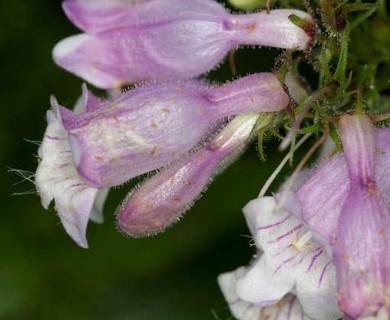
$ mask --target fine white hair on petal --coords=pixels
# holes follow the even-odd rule
[[[48,208],[49,204],[54,199],[56,209],[63,225],[66,231],[74,240],[79,245],[84,248],[88,247],[87,241],[85,235],[88,222],[98,189],[87,185],[84,180],[80,177],[74,164],[67,133],[58,117],[57,106],[56,100],[52,99],[52,106],[54,110],[48,111],[47,115],[48,125],[41,145],[38,151],[40,162],[38,166],[35,178],[36,187],[41,199],[43,207]]]

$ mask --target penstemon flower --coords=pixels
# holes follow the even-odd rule
[[[340,134],[344,149],[350,183],[348,194],[341,210],[337,225],[335,249],[335,262],[337,270],[338,296],[340,307],[349,317],[354,318],[365,316],[375,316],[382,308],[388,311],[390,316],[390,210],[388,202],[383,196],[379,188],[375,163],[376,144],[373,126],[370,119],[364,115],[343,115],[340,119]]]
[[[352,319],[368,316],[375,316],[385,312],[390,298],[389,283],[390,268],[388,260],[390,244],[388,236],[390,229],[388,199],[390,195],[390,185],[388,180],[390,153],[389,145],[390,132],[388,128],[375,129],[367,115],[342,115],[340,119],[340,134],[344,152],[340,152],[321,162],[314,171],[296,191],[296,196],[302,209],[300,215],[305,222],[328,241],[334,249],[337,272],[338,296],[341,309]],[[293,200],[287,204],[293,207]]]
[[[74,161],[80,175],[91,185],[97,187],[108,187],[121,184],[136,176],[159,168],[177,159],[200,143],[212,126],[218,119],[244,112],[262,111],[262,112],[283,110],[290,100],[275,76],[269,73],[262,73],[245,77],[222,86],[212,86],[207,83],[193,80],[183,81],[173,81],[149,83],[128,91],[113,99],[105,101],[97,110],[76,115],[64,108],[59,109],[63,124],[68,133]]]
[[[212,86],[204,82],[196,81],[173,81],[145,84],[106,101],[100,101],[84,87],[77,114],[58,105],[56,101],[51,102],[53,110],[48,112],[48,126],[38,155],[42,160],[37,170],[36,179],[37,190],[43,199],[43,204],[46,208],[54,197],[58,213],[67,231],[81,246],[86,247],[85,232],[90,213],[97,193],[105,195],[104,189],[123,183],[136,176],[157,169],[186,156],[189,151],[202,145],[202,139],[207,139],[210,131],[218,119],[245,111],[277,111],[286,107],[289,100],[280,83],[272,74],[265,73],[248,76],[221,86]],[[204,156],[211,160],[209,171],[213,172],[214,168],[225,155],[231,152],[231,147],[227,146],[216,151],[205,149]],[[203,189],[202,182],[198,182],[198,191],[192,188],[194,197]],[[205,172],[206,181],[209,175]],[[243,141],[238,138],[237,143]]]
[[[259,255],[250,268],[236,280],[236,293],[240,300],[259,306],[272,305],[278,303],[287,293],[292,292],[296,295],[304,314],[311,319],[338,319],[341,315],[337,304],[335,278],[335,270],[332,260],[332,255],[327,243],[304,223],[285,208],[278,206],[273,197],[263,197],[249,202],[243,209],[249,228],[255,239],[255,244],[259,251]]]
[[[226,55],[229,50],[240,45],[262,45],[298,50],[306,49],[310,44],[314,27],[312,19],[307,13],[296,10],[274,10],[269,13],[265,12],[243,15],[233,15],[228,13],[225,8],[213,0],[157,0],[133,2],[118,0],[101,0],[97,1],[81,0],[67,0],[62,3],[65,12],[70,20],[86,33],[64,39],[54,48],[53,55],[55,62],[63,68],[77,75],[98,87],[105,88],[119,87],[124,84],[150,79],[181,78],[195,77],[217,66]],[[303,29],[292,23],[288,18],[293,15],[303,18]]]
[[[336,238],[336,228],[338,219],[350,188],[350,180],[348,174],[347,164],[343,152],[339,152],[333,155],[327,155],[305,179],[304,183],[297,188],[296,193],[302,207],[302,218],[314,229],[333,244]],[[375,161],[376,179],[378,187],[385,199],[390,198],[390,182],[387,178],[390,173],[390,169],[388,165],[390,158],[390,128],[375,128],[374,132],[376,147],[378,152],[374,153]]]

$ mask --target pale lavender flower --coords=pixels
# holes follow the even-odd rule
[[[127,83],[133,83],[141,80],[171,78],[190,78],[195,77],[217,66],[229,50],[240,45],[263,45],[289,49],[307,49],[312,39],[314,24],[312,19],[307,13],[296,10],[275,10],[244,15],[229,14],[223,6],[212,0],[156,0],[131,2],[118,0],[67,0],[63,2],[63,7],[69,19],[85,33],[64,39],[54,48],[53,55],[55,62],[68,71],[77,75],[98,87],[105,88],[119,87]],[[289,15],[296,15],[304,20],[302,28],[297,26],[289,20]]]
[[[85,236],[88,220],[102,221],[101,210],[109,187],[125,182],[138,175],[161,167],[186,156],[190,150],[203,147],[202,139],[208,138],[208,134],[216,121],[227,116],[246,111],[275,111],[283,109],[288,103],[288,97],[281,85],[274,75],[266,73],[245,77],[222,86],[214,86],[198,81],[172,81],[160,83],[149,83],[104,101],[95,97],[83,85],[83,94],[73,112],[60,106],[52,98],[52,110],[48,112],[48,126],[39,153],[41,160],[36,173],[36,182],[37,190],[41,197],[43,206],[47,208],[51,200],[54,199],[58,213],[69,235],[82,247],[87,247]],[[209,159],[217,159],[220,153],[209,150],[203,155],[216,154]]]
[[[241,146],[248,140],[258,118],[258,113],[241,114],[234,119],[220,132],[216,138],[199,151],[190,154],[176,163],[174,163],[148,179],[139,187],[129,194],[118,212],[118,226],[125,233],[132,236],[142,236],[161,231],[178,220],[182,215],[200,195],[202,191],[209,183],[222,163],[230,162],[241,150]]]
[[[336,228],[338,219],[342,208],[347,197],[350,186],[350,182],[346,160],[343,152],[339,152],[335,154],[328,154],[307,174],[304,182],[296,189],[296,194],[302,207],[302,218],[306,222],[315,230],[332,243],[336,240]],[[379,190],[385,199],[390,198],[390,166],[390,128],[375,128],[374,133],[377,152],[374,153],[375,161],[376,179]]]
[[[363,317],[378,317],[389,311],[390,292],[389,288],[390,270],[390,244],[389,240],[390,222],[389,202],[390,196],[390,129],[386,128],[375,129],[367,116],[361,115],[349,116],[344,114],[340,119],[340,134],[344,151],[329,156],[318,165],[296,192],[301,208],[301,217],[314,230],[327,239],[334,249],[336,260],[338,291],[338,295],[340,306],[349,318],[356,319]]]
[[[269,73],[261,73],[241,78],[221,86],[212,86],[204,82],[194,80],[158,82],[149,83],[128,91],[113,99],[108,100],[96,110],[75,115],[65,108],[60,108],[63,123],[68,133],[74,160],[79,173],[90,185],[97,187],[109,187],[121,184],[138,175],[154,170],[182,157],[185,153],[194,148],[206,134],[217,120],[237,113],[256,111],[279,111],[288,105],[288,97],[277,78]]]

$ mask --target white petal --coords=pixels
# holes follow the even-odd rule
[[[218,277],[218,281],[226,300],[228,301],[230,310],[235,317],[240,320],[258,320],[262,319],[273,320],[309,320],[308,316],[305,316],[296,296],[289,294],[285,295],[281,300],[274,304],[262,307],[244,300],[240,299],[237,293],[237,284],[247,273],[247,268],[241,267],[236,270],[236,271],[223,274]]]
[[[260,319],[261,311],[261,307],[253,304],[249,302],[244,301],[239,298],[236,291],[237,280],[246,272],[246,268],[242,267],[233,272],[226,273],[222,274],[218,277],[218,282],[220,286],[225,298],[229,305],[230,310],[235,317],[240,320],[256,320]]]
[[[53,58],[55,61],[66,58],[69,54],[73,52],[85,42],[91,38],[91,36],[87,34],[80,34],[78,35],[77,35],[66,38],[58,43],[54,48],[53,51]]]
[[[104,222],[103,211],[103,207],[107,197],[110,189],[108,188],[103,188],[98,190],[94,204],[91,211],[90,218],[93,222],[98,223],[102,223]]]
[[[52,200],[54,199],[57,212],[68,234],[82,247],[87,248],[88,246],[85,234],[90,214],[98,189],[89,186],[80,177],[74,165],[68,139],[68,135],[61,122],[57,117],[56,110],[48,112],[47,116],[48,120],[48,126],[38,153],[41,160],[37,169],[35,180],[37,190],[41,197],[43,206],[47,208]],[[53,101],[54,109],[56,105],[55,101]]]
[[[303,311],[297,297],[291,294],[288,294],[277,304],[265,307],[262,310],[262,319],[273,320],[311,320],[305,315],[304,315]]]
[[[250,230],[253,235],[256,235],[257,231],[257,218],[259,214],[259,205],[257,199],[249,202],[243,209],[247,224]],[[271,197],[263,197],[261,202],[261,210],[268,211],[272,211],[275,205],[275,200]]]
[[[259,260],[255,262],[245,275],[242,276],[237,282],[237,295],[243,300],[265,306],[277,303],[286,294],[292,290],[294,286],[294,281],[283,276],[283,274],[273,274],[273,270],[269,269],[265,256],[263,255]]]
[[[75,104],[73,109],[73,113],[77,115],[81,114],[87,111],[88,97],[88,91],[87,87],[85,83],[83,83],[82,86],[82,94],[78,99]]]

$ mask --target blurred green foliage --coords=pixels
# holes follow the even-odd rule
[[[1,74],[0,101],[2,112],[0,131],[0,198],[1,202],[0,231],[0,319],[8,320],[31,319],[83,319],[154,320],[229,319],[230,315],[216,282],[217,275],[248,263],[254,253],[240,208],[257,195],[258,191],[281,157],[270,144],[266,145],[267,163],[261,162],[258,158],[254,146],[237,162],[220,175],[204,195],[177,225],[160,235],[145,239],[127,239],[115,229],[113,212],[125,194],[136,182],[130,183],[111,192],[104,211],[106,220],[103,225],[90,224],[88,230],[89,250],[80,249],[65,233],[54,210],[44,211],[30,181],[18,184],[22,179],[7,171],[10,167],[34,172],[37,164],[35,155],[38,146],[24,139],[40,141],[46,126],[45,114],[49,106],[49,96],[54,93],[62,104],[70,107],[80,94],[81,80],[55,66],[51,59],[51,50],[56,42],[78,32],[64,16],[59,1],[47,0],[34,0],[0,1],[0,66]],[[269,70],[280,50],[245,48],[235,54],[239,74]],[[226,61],[220,68],[209,73],[208,78],[224,82],[232,77]],[[30,192],[31,194],[11,196],[11,193]]]

